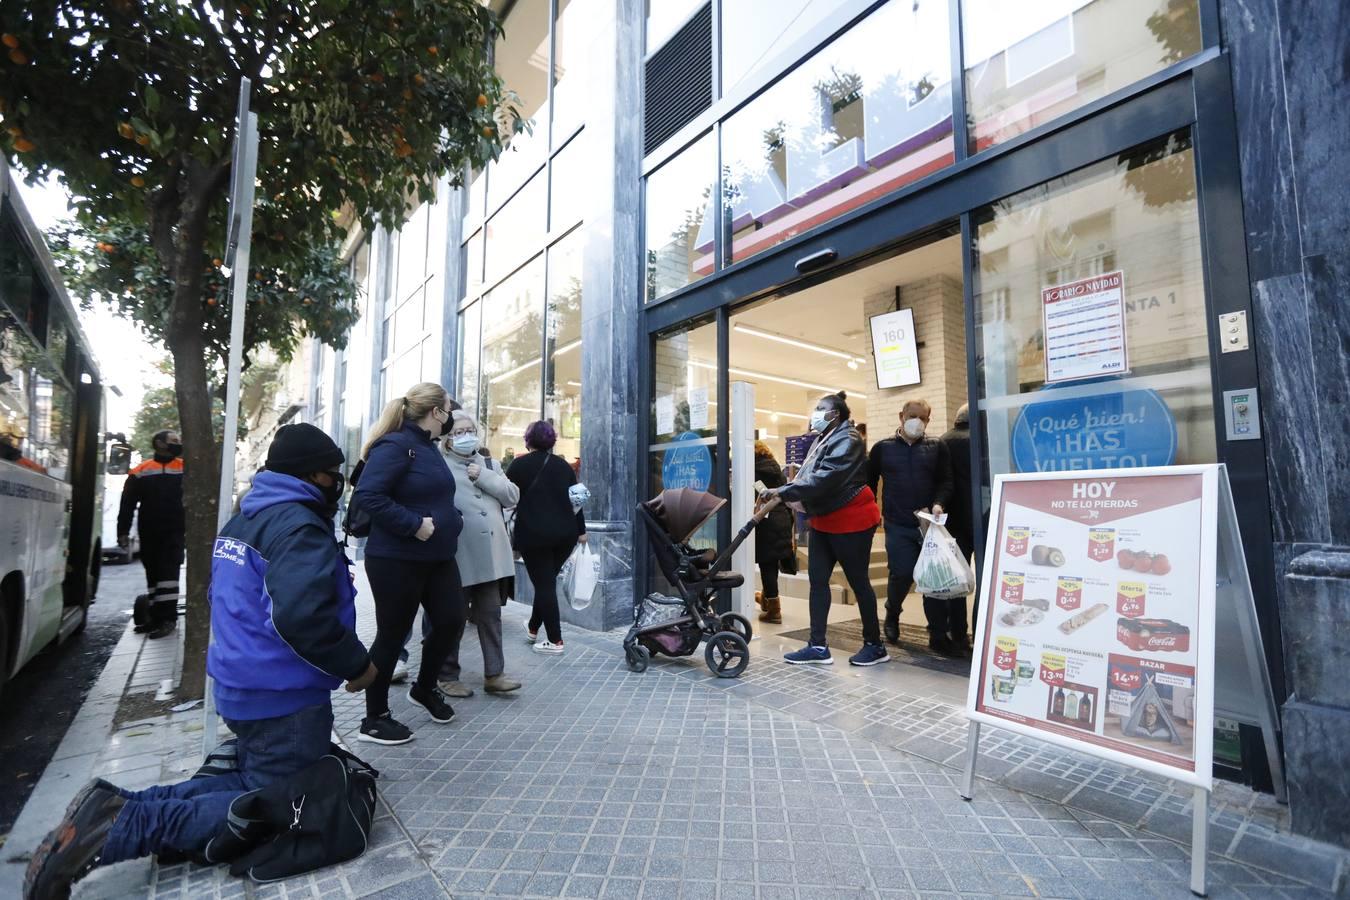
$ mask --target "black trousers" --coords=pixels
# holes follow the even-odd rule
[[[182,532],[166,531],[141,531],[139,535],[141,561],[146,575],[147,591],[151,596],[151,618],[156,621],[176,619],[179,593],[179,577],[185,554],[185,540]]]
[[[779,567],[777,561],[772,562],[762,562],[758,563],[762,586],[762,597],[771,599],[779,597]]]
[[[390,681],[396,661],[420,606],[430,627],[425,638],[416,685],[426,691],[436,687],[438,674],[448,652],[453,635],[462,630],[467,616],[467,606],[456,561],[413,561],[366,556],[365,565],[374,600],[377,632],[371,651],[371,659],[379,674],[365,692],[367,716],[373,718],[387,713]]]
[[[556,579],[562,567],[575,548],[576,539],[549,547],[524,549],[520,552],[534,590],[533,606],[529,622],[529,630],[536,633],[541,625],[545,628],[548,640],[556,644],[562,642]]]
[[[809,533],[808,558],[810,633],[810,645],[826,646],[826,627],[831,604],[830,579],[837,563],[842,566],[845,577],[857,600],[865,642],[880,644],[881,638],[877,617],[877,599],[868,574],[873,538],[876,526],[863,531],[839,534],[820,532],[812,528]]]

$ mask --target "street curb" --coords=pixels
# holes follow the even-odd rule
[[[87,695],[17,819],[5,843],[0,871],[0,897],[20,897],[27,860],[46,833],[58,823],[63,812],[76,793],[90,778],[108,742],[114,720],[126,686],[138,660],[145,638],[134,631],[130,620],[98,679]]]

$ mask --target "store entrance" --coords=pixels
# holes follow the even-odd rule
[[[945,237],[852,271],[815,286],[737,309],[730,318],[728,382],[753,383],[755,435],[761,455],[765,447],[789,478],[812,440],[808,427],[809,414],[822,394],[845,390],[851,413],[869,451],[880,441],[895,438],[906,405],[920,402],[930,411],[925,434],[937,439],[951,431],[968,397],[966,327],[959,235]],[[908,591],[902,605],[899,646],[888,646],[892,659],[949,676],[967,674],[967,660],[958,653],[930,650],[923,597],[889,583],[889,569],[887,548],[884,528],[876,530],[866,577],[878,597],[879,615],[884,619],[888,592]],[[794,519],[795,554],[776,568],[782,624],[758,623],[758,631],[773,648],[795,649],[808,638],[809,555],[806,519],[798,514]],[[831,605],[828,641],[839,663],[863,645],[856,593],[839,566],[830,581]],[[757,535],[755,586],[762,596],[775,568],[762,550],[766,544],[782,547],[775,534]],[[952,492],[952,503],[971,508],[971,487],[966,480]],[[880,362],[874,354],[873,330],[899,340],[886,343]],[[973,596],[966,599],[963,620],[970,624]],[[967,463],[960,471],[969,472],[968,442],[962,445]],[[905,475],[896,469],[891,476],[897,487]],[[880,501],[885,505],[886,478],[882,476]],[[908,336],[894,326],[912,322]],[[909,461],[906,453],[891,458]]]

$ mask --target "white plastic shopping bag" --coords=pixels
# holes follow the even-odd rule
[[[575,563],[573,577],[571,604],[573,609],[580,610],[589,606],[601,577],[601,556],[591,550],[588,543],[579,544],[571,557]]]
[[[946,529],[930,514],[919,512],[915,516],[928,523],[921,551],[914,569],[915,590],[922,595],[939,598],[954,598],[966,596],[974,590],[974,572],[959,546]]]
[[[576,606],[573,598],[578,552],[582,545],[578,545],[564,563],[556,579],[556,592],[559,605],[566,603]]]

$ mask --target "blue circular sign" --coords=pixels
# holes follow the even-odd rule
[[[683,447],[671,447],[664,452],[662,470],[663,489],[689,488],[700,491],[708,491],[712,473],[712,457],[707,445],[698,443]],[[696,441],[702,440],[700,435],[690,430],[675,437],[675,442]]]
[[[1104,468],[1127,468],[1169,465],[1176,459],[1177,431],[1174,418],[1164,399],[1155,390],[1137,389],[1081,396],[1076,389],[1084,384],[1080,381],[1071,388],[1044,388],[1047,398],[1023,406],[1014,426],[1012,436],[1012,456],[1015,469],[1020,472],[1065,471]],[[1075,396],[1055,399],[1054,393],[1073,389]]]

